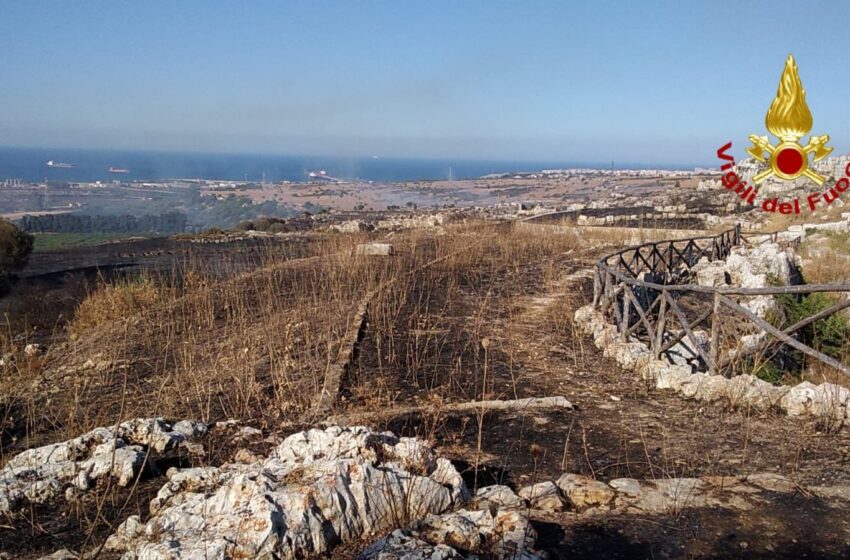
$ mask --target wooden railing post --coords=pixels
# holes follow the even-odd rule
[[[712,318],[708,372],[711,376],[718,374],[717,367],[719,360],[719,344],[720,334],[721,314],[720,293],[715,291],[714,296]]]
[[[630,286],[623,282],[623,309],[621,327],[621,339],[625,342],[627,342],[631,310],[630,308],[631,304],[631,300],[626,293],[626,290],[630,290]]]
[[[663,289],[660,295],[660,300],[658,318],[656,322],[656,332],[654,333],[655,339],[655,347],[654,356],[656,359],[660,358],[661,350],[663,343],[667,310],[667,291]]]
[[[601,286],[600,275],[602,272],[599,266],[594,267],[594,283],[593,290],[594,288],[593,303],[593,307],[598,307],[600,298]]]

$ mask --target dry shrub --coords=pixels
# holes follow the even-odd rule
[[[802,248],[801,253],[804,260],[804,275],[808,283],[842,283],[850,279],[850,234],[844,233],[825,232],[811,235]]]
[[[157,285],[154,281],[146,277],[141,277],[133,280],[126,280],[113,283],[101,283],[99,287],[85,298],[76,309],[74,317],[69,327],[69,332],[75,337],[115,320],[133,316],[164,301],[167,296],[167,289]]]

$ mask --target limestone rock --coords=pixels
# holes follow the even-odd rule
[[[433,545],[409,535],[400,530],[396,530],[386,537],[379,540],[368,547],[356,558],[360,560],[459,560],[463,558],[456,550],[443,544]]]
[[[756,288],[767,287],[773,282],[784,284],[791,284],[794,269],[797,264],[797,256],[789,249],[785,249],[773,242],[765,242],[757,244],[736,246],[724,261],[710,261],[703,259],[692,268],[698,285],[719,287],[729,284],[747,288]],[[775,308],[775,299],[771,296],[756,296],[741,304],[760,317],[765,317],[768,311]]]
[[[850,400],[850,389],[830,383],[824,383],[816,386],[814,400],[811,407],[813,415],[824,417],[829,417],[839,419],[844,419],[846,409]]]
[[[597,506],[604,506],[611,502],[615,496],[615,492],[609,485],[578,474],[567,473],[561,476],[556,482],[557,486],[562,490],[564,494],[576,508],[583,508]]]
[[[758,410],[766,410],[772,407],[778,406],[782,398],[788,391],[789,387],[776,387],[752,375],[742,374],[729,379],[727,392],[730,403],[734,406],[742,408],[752,407]]]
[[[34,357],[44,353],[45,349],[42,345],[35,343],[30,343],[25,346],[24,351],[24,355],[27,357]]]
[[[235,453],[233,457],[233,461],[237,463],[250,464],[255,463],[261,460],[261,457],[257,455],[249,450],[245,448],[239,448]]]
[[[686,366],[674,366],[660,360],[653,360],[647,368],[655,380],[657,389],[672,389],[681,392],[682,385],[689,381],[693,374],[690,367]]]
[[[104,547],[107,550],[122,550],[126,549],[130,542],[141,534],[144,528],[144,524],[142,524],[138,515],[131,515],[117,527],[115,533],[109,536]]]
[[[559,512],[565,509],[561,493],[557,485],[549,480],[522,488],[519,492],[519,496],[523,498],[529,502],[532,508],[539,509],[550,512]]]
[[[495,485],[479,488],[476,493],[475,497],[480,507],[485,508],[493,506],[497,508],[508,509],[524,509],[527,507],[525,501],[514,493],[512,489],[507,486],[501,485]]]
[[[527,560],[542,558],[533,548],[536,534],[525,514],[521,512],[498,510],[494,514],[487,510],[481,511],[460,510],[454,513],[439,515],[431,515],[404,530],[399,530],[369,546],[358,558],[362,560],[408,558],[447,558],[452,559],[461,558],[476,559],[482,557],[498,559]]]
[[[759,473],[746,476],[747,483],[769,491],[784,493],[791,493],[796,491],[797,486],[793,481],[782,475],[774,473]]]
[[[487,511],[480,511],[468,512],[462,509],[457,512],[440,515],[431,515],[414,524],[415,533],[419,537],[430,543],[446,544],[452,548],[471,551],[480,550],[484,539],[480,531],[489,529],[493,522],[492,515]]]
[[[120,486],[127,486],[134,480],[150,451],[152,458],[170,453],[190,443],[189,438],[183,433],[173,430],[171,425],[160,418],[130,420],[114,426],[97,428],[74,439],[27,450],[13,457],[0,471],[0,511],[14,511],[28,503],[45,503],[73,488],[84,491],[92,487],[96,480],[106,477],[115,478]],[[196,423],[191,432],[203,431],[202,424]]]
[[[373,230],[375,228],[371,224],[357,220],[350,220],[329,226],[330,230],[342,233],[356,233]]]
[[[630,478],[621,478],[617,479],[613,479],[608,484],[618,492],[634,497],[638,496],[642,490],[640,484],[637,480]]]
[[[333,427],[322,430],[315,429],[290,435],[266,458],[250,464],[231,463],[216,467],[168,470],[168,481],[151,502],[151,518],[139,529],[137,519],[123,523],[107,543],[110,550],[123,551],[125,560],[159,557],[220,559],[238,557],[306,558],[324,554],[340,543],[358,540],[408,523],[434,513],[442,513],[469,497],[458,473],[427,444],[414,438],[399,438],[390,433],[378,433],[363,427]],[[371,558],[391,558],[412,543],[396,537],[387,541],[386,555]],[[440,548],[441,557],[453,558],[448,550]]]
[[[790,389],[782,398],[779,405],[791,416],[799,416],[810,412],[817,393],[816,386],[809,382],[805,381]]]

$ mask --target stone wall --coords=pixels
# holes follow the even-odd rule
[[[690,366],[670,364],[667,360],[654,359],[647,345],[633,338],[627,342],[621,340],[615,326],[607,322],[602,314],[590,304],[577,310],[574,317],[576,325],[592,338],[596,347],[602,350],[605,356],[614,360],[624,368],[634,371],[644,379],[654,384],[657,389],[672,390],[686,398],[708,402],[717,402],[736,407],[765,411],[769,409],[781,410],[790,416],[810,415],[825,418],[840,426],[850,421],[850,389],[830,383],[815,385],[806,381],[795,386],[775,386],[751,375],[741,375],[730,378],[702,373],[692,373]]]

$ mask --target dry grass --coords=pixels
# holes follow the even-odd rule
[[[366,334],[345,379],[338,412],[367,412],[414,403],[429,407],[421,420],[421,436],[456,443],[473,465],[490,467],[507,458],[519,464],[529,455],[531,478],[568,468],[607,478],[616,474],[631,476],[630,467],[657,476],[710,468],[729,451],[696,439],[694,426],[710,413],[692,412],[678,400],[669,405],[662,394],[640,401],[644,388],[602,359],[574,329],[572,313],[589,296],[577,285],[560,283],[579,263],[590,264],[598,256],[580,251],[582,245],[622,244],[613,230],[597,241],[564,230],[470,224],[450,227],[440,234],[414,230],[391,238],[397,253],[391,257],[365,257],[353,251],[364,235],[330,235],[297,255],[270,246],[255,270],[234,262],[185,262],[169,275],[101,285],[79,306],[74,321],[58,332],[52,349],[44,358],[22,359],[22,343],[8,333],[3,345],[17,356],[0,370],[0,390],[4,396],[3,457],[26,447],[65,439],[93,427],[135,416],[163,415],[172,419],[197,418],[211,422],[235,417],[272,430],[316,420],[312,406],[330,368],[343,355],[357,306],[371,293]],[[511,416],[483,414],[451,419],[441,408],[448,401],[564,394],[563,380],[582,407],[567,423],[517,429]],[[110,533],[109,524],[120,520],[114,512],[129,500],[126,489],[111,487],[91,493],[100,503],[65,513],[90,545]],[[147,501],[162,479],[154,479],[133,497],[132,513],[147,515]],[[638,412],[620,419],[607,393],[621,395]],[[232,457],[233,443],[225,441],[203,461],[217,464]],[[532,440],[547,444],[540,458],[527,445]],[[31,518],[34,536],[47,517],[36,513]],[[692,457],[675,446],[683,441]],[[65,336],[67,330],[78,334],[74,341]],[[80,367],[91,359],[98,367]],[[581,374],[565,376],[571,368]]]
[[[806,281],[810,283],[844,283],[850,279],[850,234],[844,233],[820,233],[809,235],[800,252],[804,262],[803,269]]]
[[[166,303],[171,291],[166,287],[157,284],[147,276],[128,281],[120,281],[113,283],[101,283],[99,287],[82,301],[77,308],[73,319],[68,326],[68,330],[73,340],[86,332],[109,323],[115,320],[135,315],[158,304]]]
[[[554,257],[577,247],[576,236],[525,231],[508,227],[471,224],[450,228],[444,236],[416,230],[393,238],[397,255],[387,258],[357,255],[353,248],[365,238],[361,235],[332,235],[317,244],[312,257],[292,259],[270,247],[259,268],[247,272],[231,263],[186,262],[164,277],[146,276],[100,285],[79,304],[72,321],[57,333],[57,343],[43,360],[8,360],[0,383],[7,405],[7,429],[3,444],[13,449],[68,438],[90,429],[130,417],[157,415],[215,421],[238,417],[264,425],[307,420],[328,369],[345,350],[342,336],[350,329],[357,306],[367,293],[377,293],[369,308],[369,330],[374,346],[366,351],[378,371],[409,386],[427,390],[441,386],[452,394],[473,398],[506,392],[499,381],[505,363],[513,361],[506,345],[493,348],[490,374],[485,376],[484,329],[494,314],[509,313],[500,307],[506,296],[529,291],[528,281],[545,283],[559,273]],[[361,389],[369,402],[396,398],[391,388],[370,383]]]
[[[359,256],[354,247],[366,239],[364,235],[329,235],[314,245],[308,254],[269,247],[260,266],[248,271],[239,260],[213,263],[189,259],[164,276],[147,275],[115,282],[100,282],[77,308],[72,321],[57,330],[50,351],[44,356],[24,358],[22,342],[11,332],[2,338],[5,350],[15,356],[0,368],[2,461],[26,448],[67,439],[88,430],[134,417],[163,416],[173,419],[191,418],[212,422],[234,418],[274,431],[285,425],[309,425],[316,421],[314,408],[328,372],[346,351],[356,310],[367,294],[374,294],[369,305],[367,336],[357,353],[359,366],[343,380],[345,400],[340,406],[372,410],[410,398],[429,403],[516,395],[521,390],[523,372],[513,366],[522,352],[521,333],[511,328],[493,337],[494,317],[502,323],[518,313],[515,300],[558,277],[563,256],[577,247],[576,236],[525,231],[502,225],[470,224],[451,227],[439,235],[419,230],[393,236],[394,257]],[[93,503],[72,505],[60,516],[73,528],[74,548],[84,548],[108,536],[125,502],[142,513],[157,484],[130,493],[109,483],[91,495]],[[231,459],[235,444],[226,440],[207,443],[208,455],[195,461],[215,464]],[[43,535],[44,514],[29,511],[27,520],[32,536]],[[446,418],[436,412],[430,422],[435,431]],[[486,423],[482,414],[477,425],[480,434]]]
[[[767,213],[758,208],[754,210],[756,218],[763,218],[763,231],[768,232],[773,232],[785,230],[792,225],[797,225],[829,222],[839,220],[842,213],[848,210],[846,206],[835,204],[825,207],[819,206],[816,211],[811,212],[808,207],[804,196],[802,196],[800,202],[802,212],[798,214]]]

